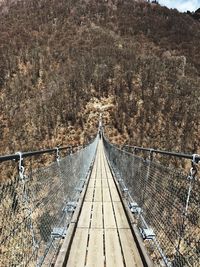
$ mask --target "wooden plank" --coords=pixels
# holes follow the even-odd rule
[[[103,242],[103,229],[90,229],[89,243],[88,247],[88,251],[86,267],[104,267],[104,261]]]
[[[101,170],[99,166],[97,169],[97,172],[96,179],[101,179]]]
[[[92,180],[96,179],[96,170],[92,169],[95,171],[91,174],[91,176],[90,180]]]
[[[113,178],[109,179],[108,178],[108,183],[110,188],[116,188],[116,186],[114,182]]]
[[[109,188],[104,187],[102,188],[103,196],[103,202],[111,202],[110,192]]]
[[[80,212],[77,228],[74,235],[74,239],[68,245],[67,255],[64,257],[64,251],[62,251],[62,258],[65,258],[65,263],[68,259],[67,265],[58,265],[58,267],[64,266],[71,267],[125,267],[143,267],[136,245],[122,205],[120,199],[117,189],[104,154],[102,141],[100,140],[92,173],[85,196],[85,201]]]
[[[91,214],[92,202],[84,202],[83,205],[79,219],[78,223],[78,227],[90,228],[89,227]]]
[[[102,168],[102,179],[107,179],[107,176],[104,166]]]
[[[121,202],[113,202],[115,215],[117,223],[117,228],[130,228],[128,222],[128,221],[125,214],[123,207]]]
[[[108,183],[107,179],[102,179],[102,187],[108,187]]]
[[[87,245],[88,235],[88,229],[85,229],[77,228],[75,234],[72,244],[68,261],[67,262],[67,267],[84,267],[85,265],[85,261]]]
[[[106,171],[108,172],[109,171],[110,173],[110,168],[108,163],[107,158],[105,160],[106,164],[105,162]]]
[[[120,198],[117,190],[115,186],[115,189],[114,187],[110,187],[110,192],[112,201],[120,201]]]
[[[92,202],[94,194],[94,188],[90,187],[88,187],[86,192],[85,201],[86,202]]]
[[[111,170],[107,170],[107,178],[113,180],[113,177],[110,171]]]
[[[101,183],[101,179],[96,179],[96,182],[95,187],[101,187],[103,185]]]
[[[103,212],[104,226],[105,230],[107,228],[116,228],[116,224],[113,211],[112,203],[110,202],[103,202]]]
[[[104,167],[106,172],[110,172],[110,171],[107,160],[105,157],[104,162]]]
[[[102,211],[102,202],[93,202],[92,217],[91,224],[91,228],[103,228],[103,224]]]
[[[94,201],[98,201],[102,202],[102,188],[98,187],[95,188]]]
[[[119,234],[121,242],[123,252],[125,260],[126,266],[127,267],[141,267],[145,266],[143,264],[137,248],[133,238],[132,233],[130,229],[119,229]]]
[[[107,158],[104,159],[104,164],[106,173],[110,172],[110,170],[107,160]]]
[[[94,179],[90,179],[88,186],[89,189],[89,187],[94,188],[95,186],[95,184],[96,180]]]
[[[106,266],[111,267],[122,267],[124,266],[122,254],[118,236],[117,231],[116,229],[105,229],[105,246],[106,262]]]

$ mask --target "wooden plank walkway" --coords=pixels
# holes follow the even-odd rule
[[[132,235],[132,233],[128,222],[114,181],[105,156],[103,145],[100,139],[98,146],[96,157],[83,204],[80,215],[70,249],[66,267],[72,267],[142,267],[143,265]]]

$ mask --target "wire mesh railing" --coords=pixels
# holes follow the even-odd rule
[[[181,171],[168,167],[164,166],[157,162],[153,161],[151,157],[145,159],[136,155],[120,149],[114,146],[104,139],[104,143],[109,161],[121,188],[127,199],[130,208],[136,219],[138,227],[143,238],[148,251],[152,258],[156,266],[185,267],[185,266],[200,267],[200,180],[196,175],[196,162],[192,161],[192,167],[188,176]]]
[[[29,266],[51,266],[52,263],[59,249],[61,239],[65,236],[66,230],[83,187],[95,153],[98,139],[97,137],[91,144],[73,154],[68,155],[62,158],[57,154],[57,160],[48,166],[36,169],[33,171],[24,170],[24,167],[19,165],[19,174],[13,179],[7,182],[1,183],[0,204],[0,211],[1,215],[0,226],[0,234],[1,238],[0,243],[1,252],[0,263],[0,267]]]

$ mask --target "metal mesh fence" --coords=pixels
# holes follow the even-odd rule
[[[0,226],[0,233],[1,237],[0,244],[1,252],[0,267],[31,266],[50,266],[59,250],[61,238],[64,236],[80,194],[86,180],[87,174],[95,154],[97,142],[97,137],[95,141],[88,146],[75,153],[58,160],[47,167],[40,168],[36,170],[27,172],[26,170],[22,178],[21,174],[11,181],[1,184],[0,189],[0,211],[1,215]]]
[[[144,240],[146,246],[156,266],[165,266],[182,267],[186,266],[199,267],[200,265],[200,179],[185,175],[180,171],[164,166],[149,159],[145,159],[119,149],[108,142],[104,140],[107,156],[118,180],[122,190],[125,192],[129,205],[137,220],[138,227]]]

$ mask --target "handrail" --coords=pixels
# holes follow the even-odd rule
[[[60,151],[65,150],[71,148],[77,147],[75,146],[68,146],[66,147],[59,147],[61,148],[57,147],[52,149],[48,149],[36,151],[28,152],[22,152],[21,154],[23,158],[28,157],[50,153],[57,152],[58,149]],[[20,159],[20,155],[18,154],[12,154],[10,155],[0,156],[0,162],[2,162],[12,160],[18,160]]]
[[[47,154],[52,153],[59,151],[68,150],[66,149],[71,149],[73,150],[75,148],[80,147],[80,145],[73,146],[59,147],[59,146],[52,149],[48,149],[35,151],[21,152],[21,155],[23,158],[30,157],[37,155]],[[0,163],[5,161],[14,160],[19,160],[20,158],[20,154],[18,153],[14,154],[7,155],[1,156],[0,157]],[[89,143],[81,146],[83,148],[91,143],[90,141]]]
[[[195,163],[199,163],[200,161],[200,155],[198,154],[188,154],[176,152],[172,152],[161,150],[159,150],[151,148],[146,148],[137,146],[125,145],[124,145],[120,147],[122,150],[127,147],[128,148],[133,148],[135,151],[138,150],[149,152],[152,154],[153,153],[160,154],[164,155],[177,157],[181,158],[190,159]],[[112,145],[115,145],[111,143],[110,142],[104,134],[103,133],[103,138]]]
[[[192,162],[198,163],[200,160],[200,155],[196,154],[187,154],[175,152],[172,152],[160,150],[148,148],[146,148],[135,146],[124,145],[122,148],[123,150],[123,147],[129,147],[134,149],[135,150],[147,151],[148,152],[159,154],[170,156],[172,156],[176,157],[190,159],[194,161]]]

